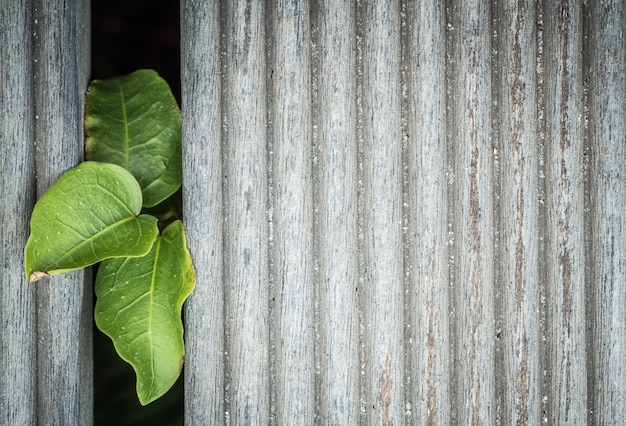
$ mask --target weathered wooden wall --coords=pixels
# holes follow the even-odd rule
[[[89,425],[92,421],[92,351],[91,346],[92,316],[91,282],[88,272],[83,271],[43,280],[35,284],[28,283],[24,274],[23,251],[29,231],[28,221],[35,201],[62,172],[81,161],[83,141],[82,108],[89,75],[89,2],[85,0],[20,1],[1,0],[0,5],[0,154],[1,161],[0,256],[2,263],[0,271],[0,425]]]
[[[350,3],[325,1],[213,2],[186,0],[182,1],[182,78],[185,170],[184,183],[185,218],[199,283],[187,306],[186,420],[189,424],[246,423],[304,424],[499,423],[617,424],[626,417],[626,175],[626,85],[625,14],[623,1],[387,1]]]
[[[345,424],[500,423],[619,424],[626,416],[626,194],[626,81],[625,6],[623,1],[381,1],[371,2],[182,0],[182,106],[184,118],[184,203],[188,240],[198,275],[198,286],[186,306],[185,416],[187,424]],[[88,1],[0,0],[0,179],[1,187],[0,235],[0,424],[89,424],[91,420],[91,293],[83,272],[27,284],[21,254],[28,234],[28,219],[35,200],[61,172],[80,161],[82,153],[82,107],[88,72]]]

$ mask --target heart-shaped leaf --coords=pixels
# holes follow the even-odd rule
[[[107,258],[145,255],[150,249],[158,233],[156,218],[148,215],[139,215],[142,205],[142,198],[139,184],[129,172],[117,165],[94,162],[84,162],[64,173],[48,190],[35,205],[31,220],[31,233],[25,248],[25,272],[30,281],[35,281],[48,274],[58,274],[91,265]]]
[[[130,171],[138,181],[142,189],[145,207],[152,207],[169,197],[180,187],[182,180],[181,127],[181,115],[176,101],[167,83],[154,70],[140,70],[128,75],[105,80],[96,80],[90,85],[87,96],[85,125],[87,134],[86,147],[86,155],[89,160],[104,161],[120,165]]]
[[[148,254],[140,258],[110,259],[101,263],[97,276],[95,290],[97,298],[95,317],[98,328],[111,338],[119,355],[133,367],[137,376],[136,390],[141,404],[146,405],[163,395],[175,382],[180,374],[184,355],[183,328],[181,317],[182,304],[191,292],[195,284],[195,275],[186,243],[182,221],[175,221],[163,231]]]

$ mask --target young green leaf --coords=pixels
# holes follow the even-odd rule
[[[95,290],[97,298],[95,313],[96,326],[111,338],[119,355],[133,367],[137,376],[136,390],[141,404],[146,405],[163,395],[175,382],[180,374],[184,355],[183,328],[181,317],[182,304],[191,292],[195,284],[195,275],[185,240],[184,230],[181,221],[175,221],[165,229],[148,254],[140,258],[110,259],[101,263],[97,276]]]
[[[145,207],[152,207],[169,197],[180,187],[182,180],[181,129],[181,114],[175,99],[166,82],[153,70],[140,70],[125,76],[91,82],[87,96],[85,125],[87,134],[86,147],[87,159],[118,164],[131,172],[141,185]]]
[[[149,251],[158,233],[156,218],[148,215],[139,215],[142,204],[141,190],[138,183],[128,171],[116,165],[96,162],[84,162],[64,173],[48,190],[35,205],[31,220],[31,232],[25,248],[25,272],[30,281],[36,281],[47,274],[54,275],[88,266],[110,257],[142,256]]]

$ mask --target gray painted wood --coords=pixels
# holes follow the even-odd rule
[[[36,423],[36,343],[35,286],[28,285],[24,274],[23,251],[28,235],[28,222],[31,210],[36,198],[35,189],[34,149],[32,89],[31,84],[33,73],[32,65],[31,18],[32,5],[30,1],[2,1],[0,8],[0,154],[1,161],[0,186],[2,205],[0,212],[0,257],[2,261],[0,271],[0,425],[31,425]]]
[[[511,423],[615,424],[624,417],[626,307],[624,235],[625,81],[624,12],[622,3],[536,2],[354,2],[220,2],[183,1],[184,203],[189,243],[198,276],[198,287],[187,305],[186,423],[354,424]]]
[[[89,17],[88,3],[77,0],[73,2],[57,1],[38,2],[34,5],[33,28],[34,50],[34,73],[33,77],[35,162],[29,166],[36,169],[36,185],[38,198],[65,170],[81,162],[83,153],[83,104],[89,70],[87,37],[88,27],[83,26]],[[37,298],[37,386],[38,424],[90,424],[92,420],[92,348],[91,339],[92,323],[92,291],[90,274],[83,270],[52,278],[47,278],[35,284],[23,284],[36,286]]]

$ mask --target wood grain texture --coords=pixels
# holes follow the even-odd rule
[[[591,7],[590,32],[588,109],[589,136],[591,140],[591,209],[592,239],[588,261],[590,272],[588,283],[593,306],[591,307],[590,354],[593,358],[589,394],[593,396],[591,421],[600,424],[619,424],[626,418],[626,389],[622,384],[626,382],[626,370],[624,361],[626,357],[626,199],[626,177],[623,172],[626,161],[626,47],[623,39],[626,23],[625,3],[618,1],[601,2],[594,2]]]
[[[196,287],[185,305],[185,340],[186,346],[185,373],[185,423],[192,425],[219,424],[224,421],[225,340],[224,336],[223,225],[222,121],[220,63],[220,10],[218,2],[200,1],[182,1],[181,26],[182,53],[181,64],[183,134],[183,196],[184,218],[188,246],[192,257],[196,274]]]
[[[401,122],[401,88],[400,1],[363,3],[359,21],[363,31],[362,43],[358,50],[362,79],[359,92],[362,108],[359,112],[359,134],[361,179],[360,198],[360,234],[362,234],[361,297],[362,320],[365,331],[363,340],[365,373],[363,386],[366,411],[365,421],[370,424],[388,424],[403,417],[405,404],[404,387],[404,292],[402,243],[403,207],[403,176]]]
[[[451,279],[455,288],[453,309],[456,344],[453,376],[456,384],[454,405],[458,421],[463,423],[490,424],[495,422],[495,378],[493,371],[495,353],[494,346],[494,296],[493,227],[494,223],[492,166],[493,154],[491,127],[491,50],[489,5],[481,0],[456,3],[452,10],[451,52],[449,105],[452,115],[447,117],[453,139],[448,147],[451,151],[454,164],[454,194],[451,201],[453,210],[454,254]]]
[[[626,293],[624,289],[624,159],[625,63],[623,5],[534,2],[327,2],[323,1],[221,2],[218,6],[187,0],[183,5],[183,103],[185,134],[185,220],[200,282],[187,307],[187,421],[191,424],[228,423],[376,424],[617,423],[624,415],[623,370]]]
[[[356,12],[353,4],[328,1],[316,3],[313,7],[313,14],[314,106],[314,173],[316,281],[316,336],[316,361],[319,373],[316,389],[318,400],[318,422],[330,424],[346,424],[356,421],[360,414],[358,287],[359,283],[358,252],[358,169],[356,82]]]
[[[87,5],[80,0],[68,3],[64,1],[41,2],[34,4],[33,28],[35,53],[34,78],[34,139],[36,147],[36,159],[35,164],[37,193],[39,197],[66,170],[83,160],[83,104],[89,70],[89,53],[85,42],[88,29],[80,24],[89,18]],[[93,393],[91,336],[92,326],[92,295],[90,274],[83,270],[44,280],[37,284],[37,391],[39,424],[90,424],[92,420]]]
[[[268,34],[270,63],[268,62],[270,88],[268,97],[270,118],[270,213],[271,285],[273,369],[272,393],[275,406],[273,417],[277,424],[313,424],[315,411],[314,386],[314,284],[313,226],[311,77],[311,58],[309,5],[307,1],[291,2],[275,1],[269,3],[270,26],[273,30]]]
[[[269,278],[268,239],[267,104],[265,41],[265,8],[262,2],[234,1],[226,2],[222,17],[225,42],[225,56],[223,80],[224,134],[223,142],[224,204],[224,244],[225,266],[224,270],[227,367],[226,411],[234,425],[268,420],[270,407],[269,362]]]
[[[494,85],[497,92],[497,108],[494,115],[497,124],[494,157],[494,174],[499,180],[499,240],[496,247],[494,268],[500,272],[496,282],[495,297],[498,325],[496,333],[505,373],[510,381],[496,380],[497,399],[501,407],[501,421],[505,424],[541,424],[540,411],[535,408],[541,406],[540,323],[537,314],[540,302],[539,239],[537,234],[539,219],[538,201],[539,195],[539,145],[536,140],[538,126],[537,115],[537,87],[535,70],[536,48],[536,12],[533,2],[503,3],[497,14],[500,18],[495,29],[498,35],[493,50],[498,52],[497,65],[501,71]]]
[[[407,140],[406,156],[407,176],[406,184],[408,229],[406,238],[405,265],[408,276],[407,310],[410,327],[407,336],[408,365],[410,380],[410,418],[417,424],[447,424],[451,423],[450,376],[451,369],[449,299],[449,276],[449,264],[447,183],[448,169],[446,142],[446,24],[444,6],[439,2],[408,2],[406,12],[408,27],[405,40],[407,114],[406,118]]]
[[[586,376],[585,321],[584,223],[583,129],[582,26],[582,10],[578,1],[555,3],[546,2],[542,12],[545,19],[544,47],[543,52],[545,99],[545,123],[546,151],[545,155],[547,219],[546,234],[547,295],[548,303],[546,315],[549,368],[551,372],[548,391],[551,417],[550,421],[556,422],[560,420],[573,424],[587,424],[587,382],[581,378]]]
[[[35,286],[28,284],[23,267],[23,249],[29,234],[29,217],[36,198],[35,187],[34,153],[32,120],[34,116],[32,100],[32,66],[31,17],[32,5],[30,1],[1,1],[0,9],[0,186],[2,205],[0,212],[0,260],[0,368],[0,424],[7,425],[17,424],[32,425],[36,422],[36,312],[36,301]]]

